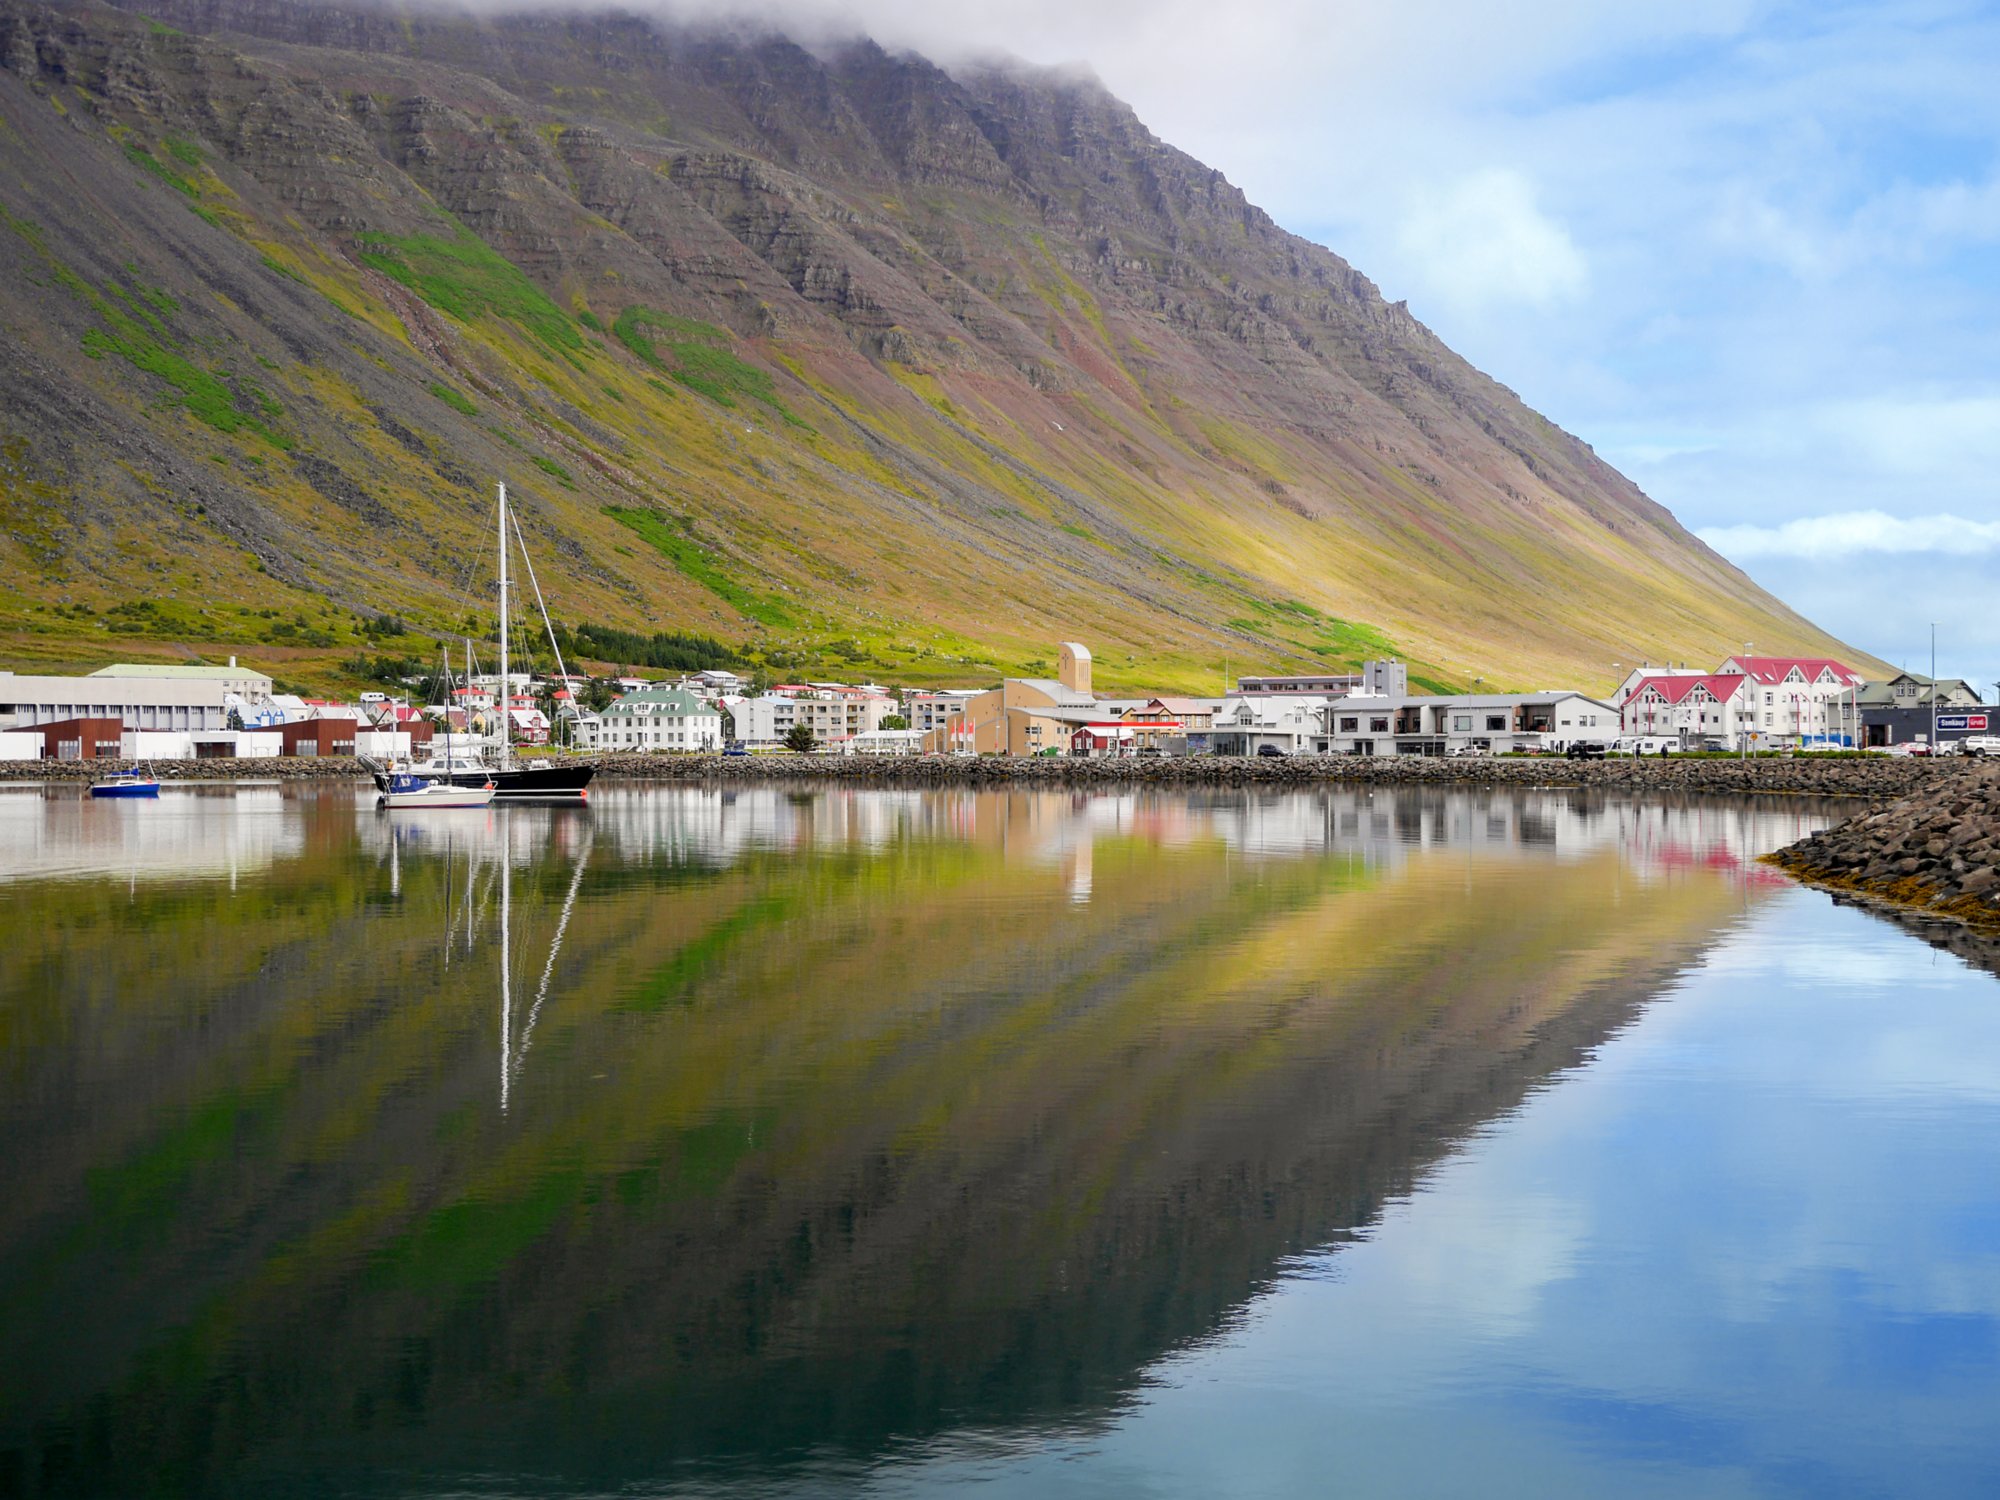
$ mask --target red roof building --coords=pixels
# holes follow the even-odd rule
[[[1750,699],[1745,675],[1733,673],[1694,675],[1677,674],[1643,677],[1636,683],[1620,708],[1620,731],[1627,736],[1673,739],[1686,748],[1713,740],[1734,747],[1740,735],[1749,727]]]
[[[1737,656],[1723,663],[1718,672],[1743,674],[1760,685],[1797,685],[1834,688],[1842,691],[1861,686],[1865,680],[1861,675],[1837,660],[1826,658],[1792,658],[1761,656]]]

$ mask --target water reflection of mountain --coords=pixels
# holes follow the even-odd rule
[[[1683,810],[1377,793],[1374,798],[1220,799],[1107,812],[1096,799],[996,797],[904,809],[906,833],[877,841],[843,799],[760,802],[745,820],[773,832],[717,863],[683,816],[471,820],[445,835],[387,835],[349,815],[255,884],[20,886],[0,921],[26,963],[0,979],[6,1110],[0,1274],[19,1294],[0,1337],[0,1466],[25,1494],[294,1487],[302,1474],[389,1489],[388,1472],[531,1472],[605,1486],[734,1457],[761,1467],[965,1425],[1093,1421],[1161,1354],[1214,1332],[1293,1256],[1361,1227],[1455,1143],[1616,1029],[1734,918],[1756,887],[1702,868],[1751,824]],[[532,1047],[502,1037],[495,999],[503,897],[512,972],[535,981],[570,892],[578,891]],[[1698,854],[1624,859],[1619,837]],[[1076,851],[1089,850],[1088,900],[1077,900]]]

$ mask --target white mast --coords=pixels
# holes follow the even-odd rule
[[[504,482],[498,485],[499,601],[499,683],[501,708],[500,721],[499,760],[501,770],[507,769],[508,764],[511,687],[509,674],[508,601],[508,558],[509,546],[506,493]]]

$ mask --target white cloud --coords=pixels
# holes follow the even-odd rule
[[[1541,212],[1533,184],[1516,170],[1490,169],[1462,178],[1444,190],[1418,193],[1402,225],[1399,240],[1406,259],[1403,271],[1438,295],[1465,308],[1481,308],[1501,302],[1544,308],[1580,296],[1588,282],[1586,262],[1566,229]]]
[[[1772,556],[1813,559],[1845,558],[1868,553],[1943,553],[1964,555],[2000,549],[2000,522],[1982,522],[1950,514],[1898,517],[1875,509],[1795,519],[1775,526],[1743,525],[1704,528],[1698,533],[1703,541],[1734,561]]]

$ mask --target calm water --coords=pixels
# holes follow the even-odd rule
[[[1972,1496],[2000,1492],[2000,982],[1753,863],[1828,815],[1814,806],[1638,802],[1572,792],[1158,796],[610,789],[588,809],[384,816],[343,788],[169,790],[154,807],[15,788],[0,800],[0,1495],[742,1495]]]

